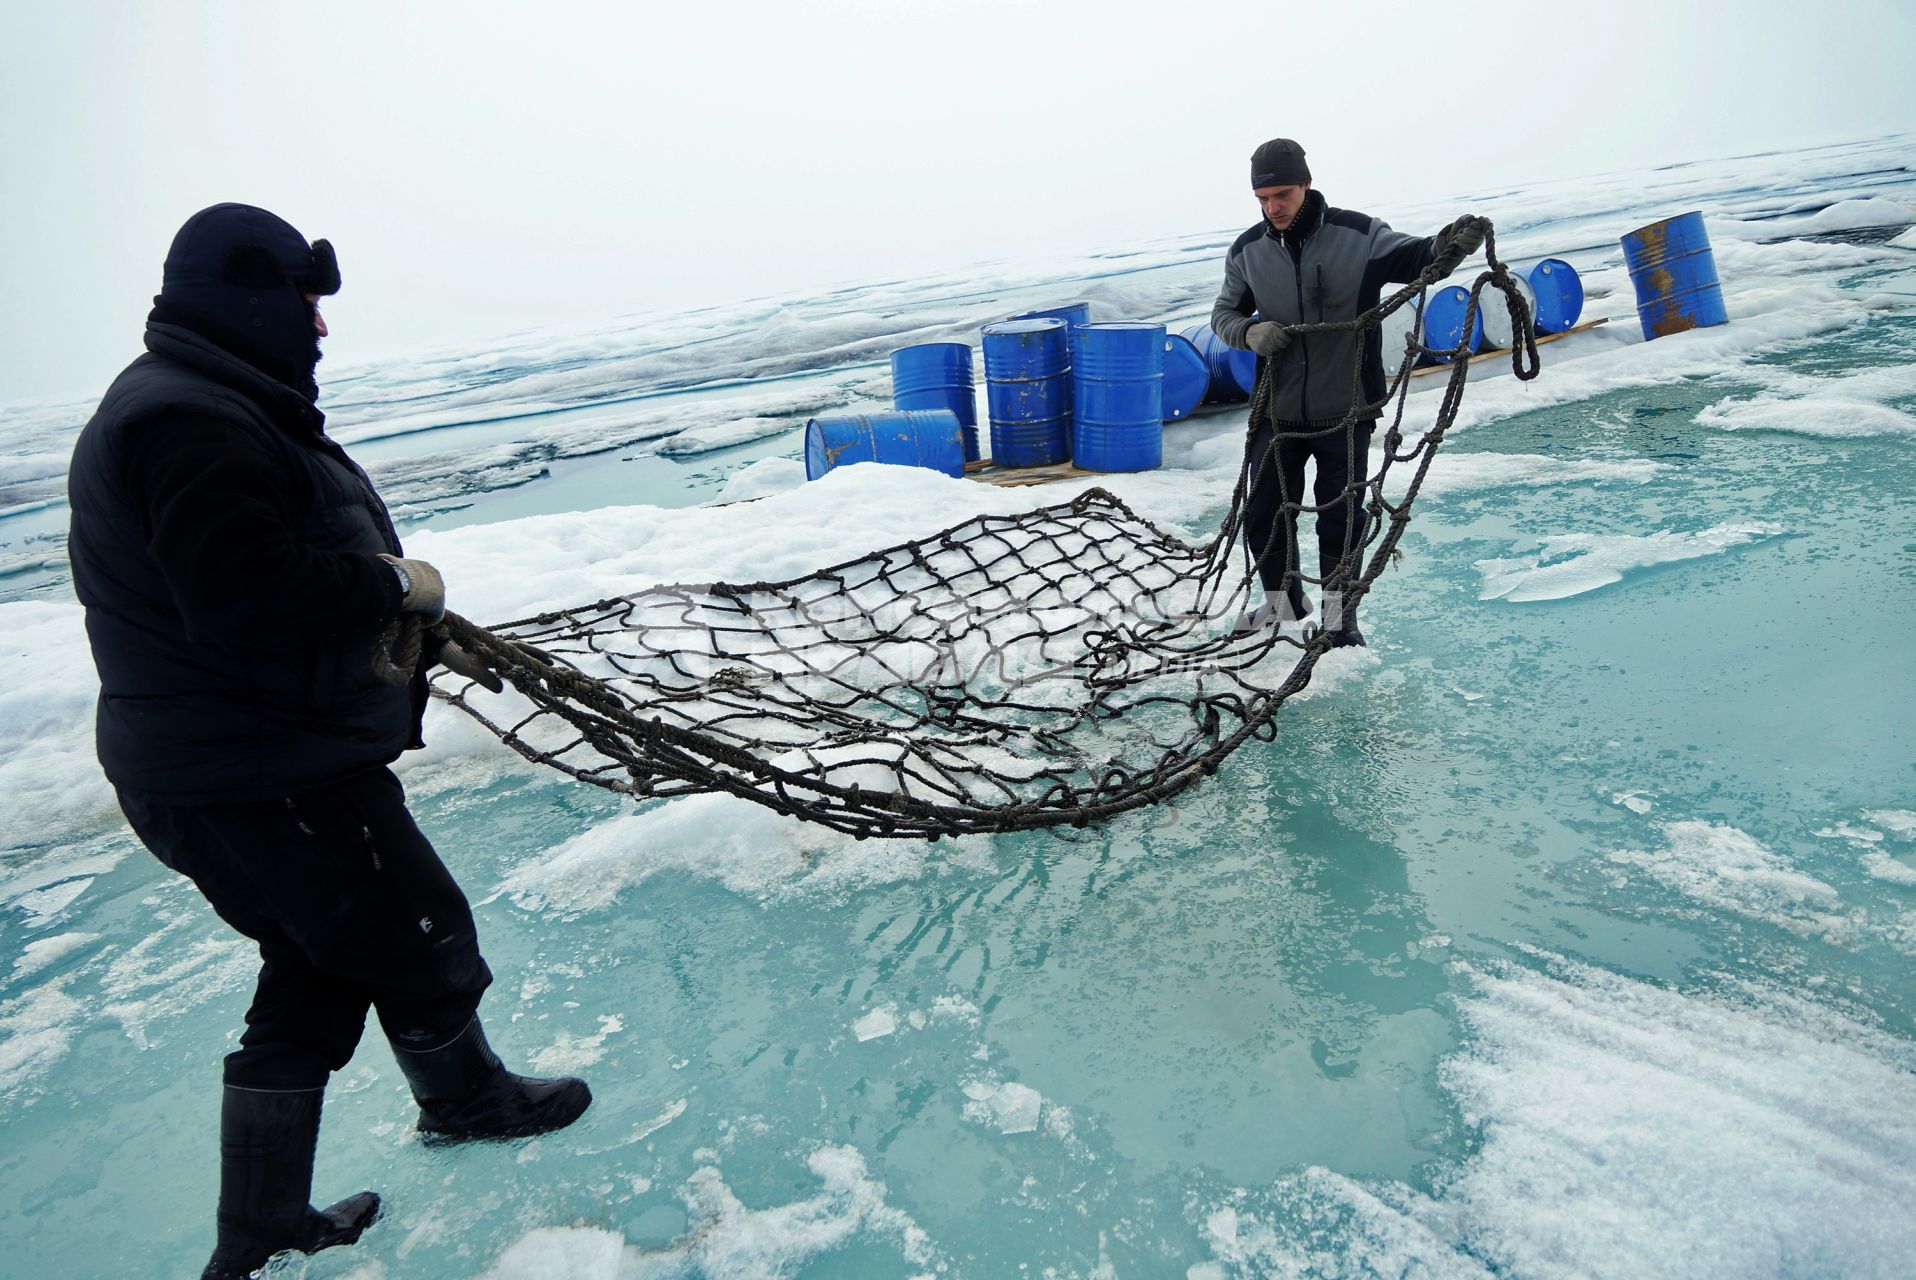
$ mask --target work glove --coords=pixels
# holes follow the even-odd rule
[[[441,646],[437,655],[437,662],[452,672],[470,679],[495,694],[502,692],[504,686],[500,677],[484,660],[466,650],[455,641],[448,639]]]
[[[1289,345],[1292,337],[1287,327],[1271,322],[1262,322],[1250,325],[1245,336],[1248,347],[1257,354],[1267,357],[1275,357]]]
[[[442,578],[434,566],[422,560],[406,559],[382,553],[379,557],[393,567],[398,577],[403,594],[401,606],[402,612],[419,614],[427,625],[436,624],[445,616],[445,590]]]
[[[1436,247],[1434,264],[1439,267],[1441,275],[1447,275],[1454,271],[1461,262],[1482,247],[1486,235],[1481,224],[1474,220],[1458,219],[1447,225],[1433,237]]]

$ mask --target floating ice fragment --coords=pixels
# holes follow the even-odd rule
[[[8,1098],[63,1057],[87,1018],[87,1011],[63,989],[69,975],[64,975],[15,999],[0,1002],[0,1098]]]
[[[726,1184],[717,1168],[701,1167],[689,1177],[683,1197],[693,1225],[683,1238],[663,1250],[634,1251],[620,1280],[663,1280],[697,1275],[712,1280],[751,1280],[798,1275],[808,1261],[867,1235],[893,1241],[904,1261],[917,1269],[940,1264],[925,1232],[904,1212],[886,1203],[887,1186],[869,1176],[863,1156],[853,1147],[824,1147],[812,1153],[806,1162],[823,1186],[811,1198],[761,1209],[747,1208]]]
[[[543,1075],[567,1074],[576,1072],[602,1059],[607,1038],[623,1030],[623,1021],[618,1015],[599,1015],[599,1031],[589,1036],[576,1036],[562,1032],[555,1043],[535,1051],[530,1060],[534,1070]]]
[[[976,1004],[962,996],[949,995],[936,998],[931,1005],[931,1016],[936,1019],[952,1019],[974,1024],[979,1020],[980,1012]]]
[[[1038,1126],[1043,1095],[1034,1089],[1015,1082],[972,1081],[964,1084],[963,1090],[969,1100],[963,1107],[964,1118],[980,1123],[993,1124],[1001,1133],[1014,1134],[1034,1131]]]
[[[601,1228],[580,1227],[543,1227],[532,1230],[511,1245],[485,1274],[485,1280],[620,1280],[625,1245],[621,1234]]]
[[[1697,424],[1722,430],[1768,430],[1830,438],[1865,437],[1916,433],[1916,416],[1887,405],[1833,397],[1812,397],[1785,399],[1764,395],[1746,399],[1728,398],[1705,407],[1696,414]]]
[[[581,1150],[582,1155],[595,1155],[640,1142],[662,1129],[684,1114],[688,1107],[688,1099],[680,1098],[667,1105],[661,1112],[650,1120],[635,1126],[626,1137],[615,1141],[610,1146]]]
[[[100,935],[92,933],[72,932],[29,941],[15,962],[12,977],[15,981],[38,972],[72,952],[98,940]]]
[[[794,430],[794,421],[788,418],[748,417],[720,424],[689,429],[665,439],[656,446],[657,453],[670,456],[695,454],[732,446],[787,433]]]
[[[1695,533],[1659,532],[1647,535],[1562,534],[1544,538],[1542,551],[1524,558],[1482,560],[1475,565],[1484,580],[1479,598],[1527,602],[1568,598],[1618,582],[1631,570],[1720,554],[1732,548],[1784,532],[1782,526],[1757,522],[1718,525]]]
[[[1670,469],[1668,464],[1642,459],[1617,460],[1556,458],[1544,455],[1447,451],[1431,468],[1419,492],[1427,498],[1506,487],[1540,487],[1559,484],[1647,483]],[[1402,472],[1392,472],[1389,483],[1393,497],[1400,497],[1409,481]]]
[[[1874,878],[1896,885],[1916,887],[1916,867],[1909,866],[1880,851],[1872,851],[1864,855],[1863,865],[1868,874]]]
[[[1833,913],[1841,906],[1840,894],[1829,884],[1796,870],[1788,860],[1764,848],[1749,835],[1733,827],[1688,819],[1662,828],[1669,844],[1661,851],[1622,851],[1609,854],[1611,862],[1641,867],[1662,884],[1696,902],[1804,934],[1837,932],[1851,922]]]
[[[860,1042],[891,1035],[895,1032],[897,1025],[894,1006],[883,1006],[872,1010],[852,1024],[852,1029]]]
[[[1900,810],[1877,810],[1866,812],[1863,817],[1901,838],[1916,838],[1916,812]]]
[[[65,881],[47,888],[20,893],[13,897],[10,904],[27,913],[29,917],[29,927],[41,926],[57,917],[82,896],[93,883],[93,878],[84,877]]]

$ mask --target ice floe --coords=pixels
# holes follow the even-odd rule
[[[1634,570],[1712,556],[1785,532],[1782,526],[1761,522],[1725,523],[1693,533],[1662,531],[1646,535],[1566,533],[1541,538],[1541,550],[1530,556],[1481,560],[1475,566],[1482,578],[1481,600],[1501,599],[1516,603],[1564,599],[1617,583]]]

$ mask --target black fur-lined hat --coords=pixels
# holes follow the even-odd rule
[[[341,281],[336,255],[325,239],[310,242],[285,220],[259,207],[227,202],[200,211],[187,220],[175,236],[164,264],[162,288],[151,319],[188,328],[291,386],[317,398],[313,370],[319,356],[312,306],[304,295],[326,296],[339,292]]]

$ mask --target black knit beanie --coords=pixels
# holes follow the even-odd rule
[[[1303,148],[1297,142],[1283,138],[1276,138],[1263,143],[1253,153],[1251,165],[1251,185],[1253,189],[1271,186],[1308,184],[1312,179]]]

